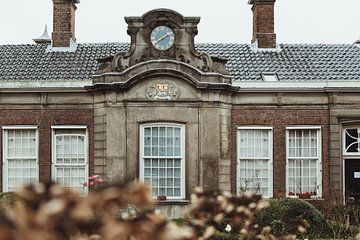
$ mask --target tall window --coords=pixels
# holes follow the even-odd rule
[[[24,184],[34,184],[38,182],[38,146],[37,127],[29,126],[16,126],[3,127],[3,192],[11,191],[15,191]]]
[[[78,126],[52,126],[53,139],[52,150],[53,150],[52,171],[53,180],[65,187],[82,192],[86,192],[87,188],[83,184],[88,182],[88,140],[86,127]]]
[[[238,131],[238,152],[237,175],[237,192],[239,193],[245,191],[251,191],[257,194],[261,194],[265,197],[273,197],[273,187],[272,174],[273,170],[272,165],[273,158],[272,143],[272,127],[240,127]]]
[[[287,183],[288,195],[295,195],[307,193],[321,197],[322,186],[321,165],[321,127],[287,127]]]
[[[185,137],[184,126],[176,124],[168,124],[161,123],[157,124],[150,124],[142,125],[140,131],[140,178],[151,186],[153,196],[165,196],[169,199],[185,199],[185,161],[184,157],[185,151],[185,146],[184,141]]]

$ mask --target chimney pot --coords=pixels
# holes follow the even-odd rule
[[[253,17],[253,32],[252,43],[257,43],[258,48],[276,48],[276,35],[274,29],[274,5],[276,0],[248,0],[248,4],[252,5]]]
[[[75,4],[80,3],[80,0],[53,0],[53,22],[52,45],[54,47],[70,47],[72,43],[76,43],[75,32],[75,12],[77,8]]]

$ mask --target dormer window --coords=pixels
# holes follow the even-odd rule
[[[262,80],[265,82],[277,82],[278,80],[277,74],[275,73],[262,73],[261,76],[262,76]]]

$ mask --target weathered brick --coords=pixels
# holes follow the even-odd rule
[[[276,35],[274,32],[274,1],[259,1],[255,0],[252,8],[253,14],[253,37],[252,42],[258,41],[258,48],[276,48]]]
[[[53,28],[54,30],[52,34],[52,43],[54,47],[69,47],[71,39],[75,41],[75,10],[76,12],[75,0],[69,0],[71,1],[63,0],[53,0]]]
[[[328,110],[310,109],[299,109],[295,108],[289,109],[283,109],[273,108],[273,109],[257,107],[250,108],[244,107],[235,107],[232,112],[232,133],[231,142],[232,162],[231,166],[232,176],[232,191],[236,193],[236,166],[237,162],[236,157],[237,131],[237,127],[243,125],[264,125],[273,127],[273,178],[274,196],[279,197],[284,197],[286,192],[286,142],[285,144],[286,127],[294,125],[316,125],[322,127],[322,139],[323,191],[323,197],[327,198],[329,195],[328,191],[330,178],[329,173],[329,147],[329,114]]]
[[[89,171],[90,175],[93,174],[94,154],[94,143],[93,109],[81,109],[77,108],[73,109],[56,110],[52,109],[42,110],[32,109],[22,110],[14,109],[0,110],[0,128],[5,125],[34,125],[38,126],[39,140],[39,180],[43,182],[47,182],[51,181],[51,162],[52,158],[51,151],[51,137],[52,132],[51,127],[53,125],[84,125],[88,127],[89,139]],[[2,148],[2,135],[0,138],[0,155],[2,156],[3,149]],[[2,178],[0,178],[0,192],[2,189]],[[2,162],[0,168],[0,176],[2,176]]]

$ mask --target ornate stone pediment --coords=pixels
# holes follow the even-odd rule
[[[205,73],[218,73],[226,75],[228,74],[225,66],[226,60],[211,56],[207,53],[196,51],[194,44],[194,37],[198,34],[197,26],[200,20],[200,17],[185,17],[175,11],[167,9],[157,9],[148,12],[140,17],[126,17],[125,19],[128,25],[128,33],[131,37],[131,43],[129,51],[125,53],[120,53],[104,59],[99,60],[99,67],[95,75],[112,72],[122,72],[137,64],[146,62],[152,60],[162,59],[173,60],[188,64]]]
[[[180,92],[177,86],[174,82],[168,81],[158,81],[153,85],[146,90],[146,96],[148,99],[155,100],[175,100],[179,97],[180,93]]]

